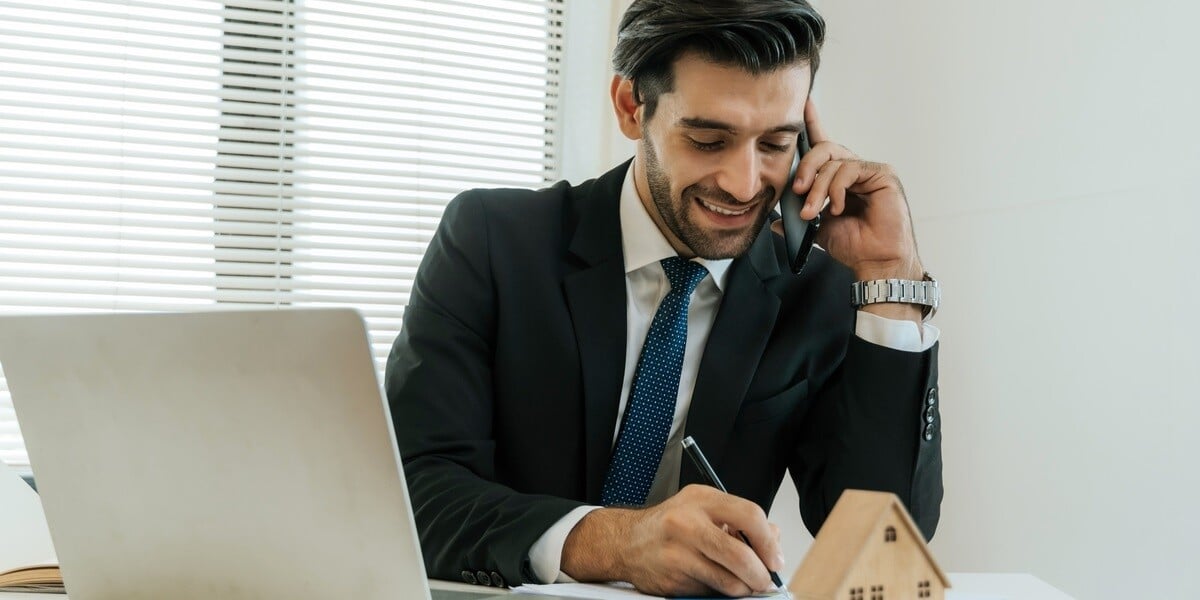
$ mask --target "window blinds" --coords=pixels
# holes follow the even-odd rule
[[[401,322],[413,275],[446,203],[458,192],[473,187],[539,187],[558,176],[556,145],[563,0],[154,0],[26,2],[0,0],[0,313],[164,311],[275,306],[354,306],[366,315],[377,366],[380,370]],[[6,385],[0,375],[0,461],[27,464]]]

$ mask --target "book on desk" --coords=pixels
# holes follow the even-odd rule
[[[4,532],[0,539],[0,591],[64,592],[63,584],[52,542],[38,495],[19,475],[4,462],[0,460],[0,532]]]

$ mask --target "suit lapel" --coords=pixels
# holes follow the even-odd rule
[[[579,352],[583,383],[584,409],[586,495],[588,502],[599,503],[603,481],[610,459],[624,369],[626,326],[625,270],[621,242],[619,211],[620,189],[629,166],[628,162],[599,178],[575,198],[568,227],[571,238],[569,249],[573,258],[563,284],[566,300],[571,316]]]
[[[697,441],[708,459],[715,466],[721,463],[729,433],[773,329],[780,305],[780,299],[767,288],[765,282],[780,275],[779,262],[774,256],[773,233],[765,226],[748,253],[731,264],[725,292],[702,356],[686,425],[686,433]],[[687,460],[681,465],[680,486],[702,481],[698,471]]]

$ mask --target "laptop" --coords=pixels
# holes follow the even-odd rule
[[[363,318],[348,308],[181,313],[0,317],[0,365],[6,374],[70,600],[166,598],[192,600],[267,598],[431,599],[388,408],[380,393]],[[500,598],[495,590],[475,592],[433,590],[433,600]]]

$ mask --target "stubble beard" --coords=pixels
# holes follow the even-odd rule
[[[765,187],[753,201],[760,203],[756,209],[760,216],[749,227],[739,230],[709,231],[696,224],[690,214],[691,198],[723,199],[728,206],[737,204],[725,191],[718,188],[709,189],[696,183],[684,189],[678,198],[672,197],[669,178],[659,162],[653,146],[646,135],[642,137],[645,152],[647,181],[652,200],[662,221],[671,232],[698,257],[711,260],[736,258],[746,252],[762,230],[775,193],[772,186]]]

